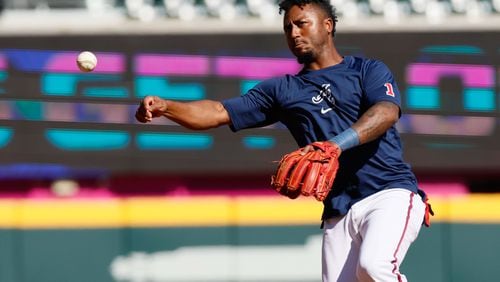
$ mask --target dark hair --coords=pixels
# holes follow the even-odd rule
[[[338,20],[337,17],[335,9],[331,4],[329,0],[284,0],[279,3],[279,13],[280,15],[283,11],[287,13],[291,7],[296,6],[302,7],[305,5],[309,4],[313,4],[317,5],[320,9],[324,11],[327,16],[327,17],[331,18],[334,23],[334,28],[332,34],[332,36],[334,36],[336,29],[336,24]]]

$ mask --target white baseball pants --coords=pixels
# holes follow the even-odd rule
[[[324,221],[322,265],[323,282],[407,282],[406,277],[399,272],[399,267],[405,256],[411,244],[417,237],[423,222],[425,210],[425,205],[420,196],[408,190],[399,188],[380,191],[354,204],[345,216],[339,216]]]

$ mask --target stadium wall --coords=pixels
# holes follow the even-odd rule
[[[84,282],[93,281],[320,281],[320,251],[321,232],[318,218],[321,213],[321,204],[309,199],[290,201],[277,196],[220,196],[170,197],[146,198],[142,197],[97,199],[13,199],[0,201],[0,245],[2,249],[0,260],[0,281],[22,282],[27,281],[49,282],[60,281]],[[410,251],[402,268],[411,281],[445,282],[489,281],[500,274],[498,264],[500,244],[497,239],[500,234],[500,195],[466,195],[431,198],[436,215],[430,228],[423,228],[419,238]]]

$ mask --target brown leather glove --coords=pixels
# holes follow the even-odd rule
[[[309,145],[313,148],[304,153],[304,148],[299,149],[284,156],[280,161],[276,172],[272,177],[271,184],[276,191],[292,199],[294,199],[301,195],[305,196],[309,196],[313,195],[318,201],[323,201],[326,197],[331,189],[339,166],[338,159],[341,152],[339,148],[329,141],[315,142]]]

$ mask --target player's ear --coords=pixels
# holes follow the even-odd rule
[[[329,33],[327,34],[332,34],[334,29],[334,23],[332,19],[330,18],[325,18],[323,23],[326,31]]]

